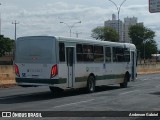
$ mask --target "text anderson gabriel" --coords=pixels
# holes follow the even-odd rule
[[[137,116],[143,116],[141,117],[145,116],[148,116],[153,117],[151,116],[156,117],[158,117],[158,113],[130,113],[129,116],[134,116],[132,117]]]

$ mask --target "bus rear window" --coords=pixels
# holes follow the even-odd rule
[[[25,37],[23,38],[19,38],[21,39],[17,41],[16,50],[16,62],[21,63],[50,63],[55,62],[55,55],[54,57],[55,53],[55,40],[54,42],[52,37],[52,39],[48,37]]]

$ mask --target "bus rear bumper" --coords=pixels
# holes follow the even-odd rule
[[[23,85],[36,86],[51,86],[55,84],[59,84],[66,83],[66,81],[65,80],[57,79],[44,79],[30,78],[16,78],[16,83],[21,86]]]

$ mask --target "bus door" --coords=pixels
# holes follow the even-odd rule
[[[74,51],[75,51],[74,47],[66,47],[66,52],[67,62],[68,74],[67,81],[68,87],[73,87],[74,86],[75,78],[74,72],[75,60]]]
[[[136,67],[135,63],[136,65],[135,58],[135,52],[133,51],[131,51],[131,79],[134,80],[135,78],[135,68],[136,70],[135,66]]]

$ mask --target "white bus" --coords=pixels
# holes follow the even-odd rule
[[[121,43],[105,41],[91,40],[82,39],[74,38],[58,37],[50,36],[28,36],[24,37],[17,38],[16,44],[15,63],[15,67],[16,81],[19,86],[38,86],[45,85],[49,86],[50,90],[54,92],[58,91],[59,89],[78,88],[86,87],[89,92],[95,92],[95,86],[116,84],[120,84],[120,87],[125,88],[130,80],[134,80],[136,77],[136,49],[135,45],[128,43]]]

